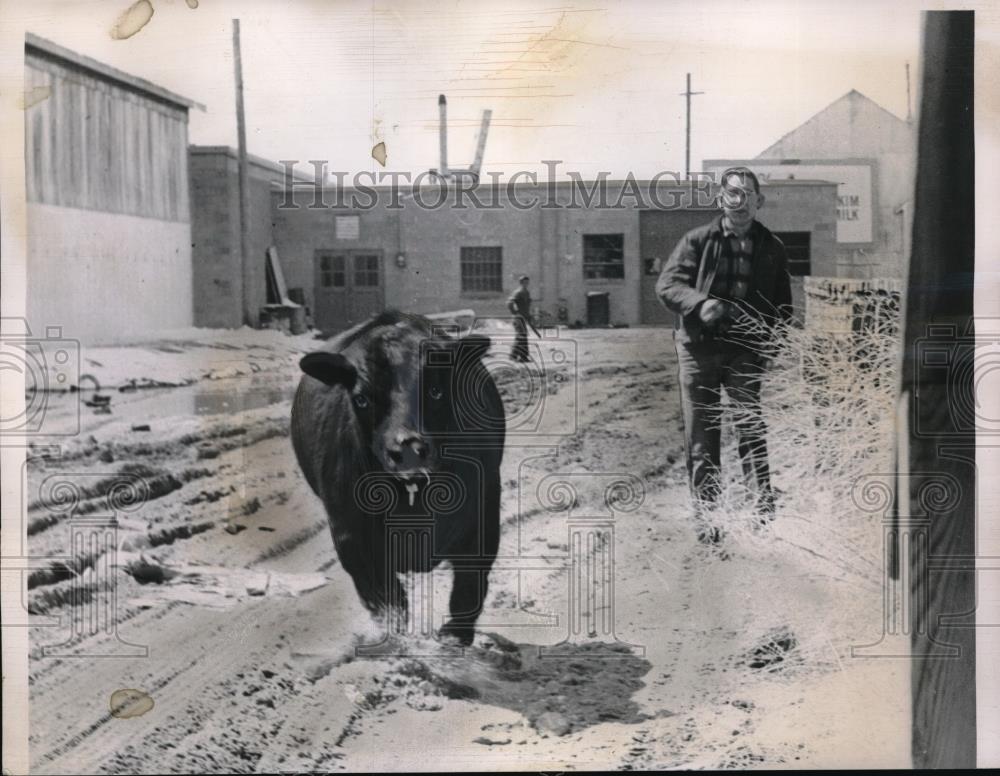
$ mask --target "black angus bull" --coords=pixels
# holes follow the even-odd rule
[[[497,387],[481,360],[491,344],[488,338],[476,335],[456,339],[434,330],[426,318],[389,310],[335,338],[321,350],[307,354],[300,362],[303,372],[292,407],[292,438],[295,454],[309,484],[325,505],[338,557],[367,609],[375,615],[406,609],[406,594],[396,574],[411,571],[428,572],[446,558],[454,566],[449,618],[441,630],[469,645],[485,598],[489,571],[498,550],[500,526],[500,466],[504,449],[505,413]],[[431,551],[395,552],[387,547],[391,510],[417,515],[433,523]]]

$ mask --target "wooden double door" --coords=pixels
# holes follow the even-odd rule
[[[317,250],[315,256],[314,304],[313,314],[316,327],[325,332],[341,331],[358,323],[384,309],[384,275],[382,252],[376,250],[352,249],[348,250]]]

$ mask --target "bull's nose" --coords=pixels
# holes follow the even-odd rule
[[[396,443],[400,449],[404,450],[409,447],[420,456],[425,456],[428,449],[428,445],[422,438],[415,434],[411,433],[409,434],[401,433],[396,436]]]
[[[396,440],[398,446],[388,450],[388,455],[390,459],[398,468],[403,470],[422,467],[425,463],[430,451],[429,446],[423,439],[415,436],[407,436],[399,435]]]

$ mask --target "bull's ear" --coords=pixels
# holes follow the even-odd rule
[[[300,361],[300,367],[304,373],[328,385],[342,385],[349,390],[353,388],[357,378],[357,371],[353,364],[341,354],[319,351],[306,354]]]
[[[467,357],[479,359],[486,355],[492,344],[490,338],[479,334],[474,334],[465,337],[459,340],[459,346],[463,355]]]

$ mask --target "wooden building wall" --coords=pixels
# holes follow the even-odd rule
[[[28,201],[175,221],[189,221],[187,165],[187,111],[42,56],[31,54],[26,58],[25,91],[39,101],[26,111],[26,176]]]
[[[182,97],[171,103],[167,92],[102,66],[46,43],[37,47],[29,40],[25,52],[25,148],[28,243],[28,322],[33,331],[62,325],[64,336],[93,344],[193,325],[191,230],[187,158],[188,108]]]

